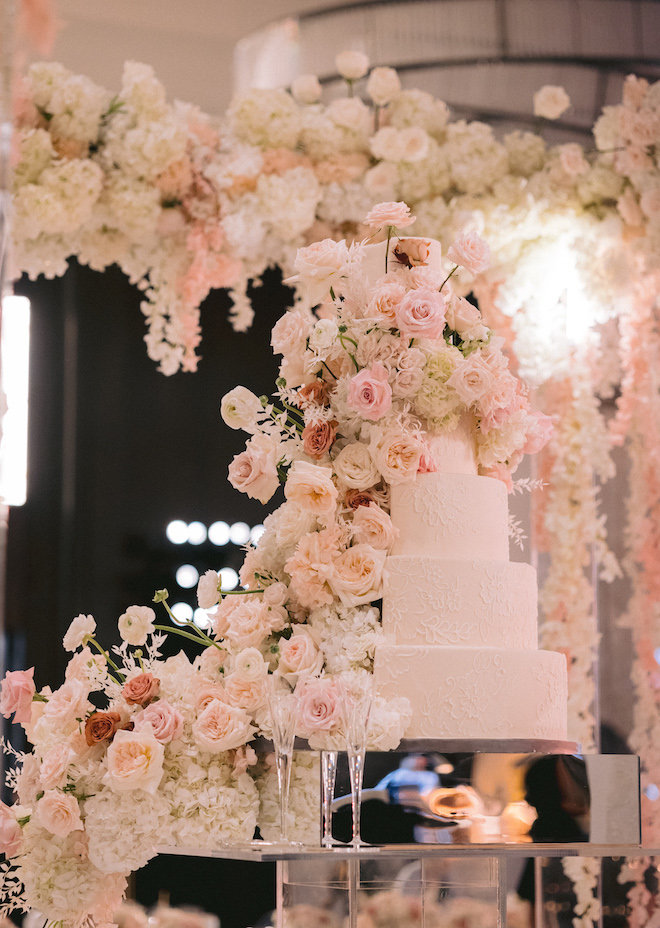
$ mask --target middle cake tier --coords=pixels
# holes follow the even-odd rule
[[[460,645],[471,647],[506,647],[518,649],[535,649],[537,645],[537,589],[536,570],[529,564],[498,561],[453,560],[431,557],[392,556],[387,559],[383,587],[382,625],[388,640],[401,644]]]
[[[391,518],[399,533],[390,554],[428,556],[451,559],[473,559],[508,561],[509,553],[507,490],[503,482],[490,477],[467,474],[431,473],[419,475],[418,479],[391,486]]]

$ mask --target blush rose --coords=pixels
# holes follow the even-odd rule
[[[376,421],[381,418],[390,410],[392,402],[392,390],[388,381],[388,373],[382,364],[377,362],[370,368],[365,368],[354,376],[350,381],[347,402],[349,407],[363,418],[372,421]]]

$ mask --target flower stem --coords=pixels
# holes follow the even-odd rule
[[[88,644],[92,644],[105,659],[108,664],[114,669],[121,679],[120,682],[124,680],[125,676],[115,662],[110,658],[109,653],[105,651],[101,645],[92,636],[88,636],[86,640]]]
[[[176,627],[170,627],[155,625],[154,627],[156,630],[163,631],[167,633],[173,633],[193,641],[198,644],[214,645],[217,649],[224,651],[224,649],[219,644],[209,637],[203,634],[201,630],[197,629],[197,634],[192,634]],[[186,622],[187,626],[193,624],[187,621]],[[193,625],[194,629],[198,627]]]
[[[451,272],[449,273],[441,285],[438,291],[442,291],[442,290],[444,286],[452,276],[458,269],[458,265],[455,265]]]

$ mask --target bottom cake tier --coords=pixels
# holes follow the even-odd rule
[[[378,693],[388,698],[407,697],[412,705],[412,719],[404,735],[406,739],[429,738],[473,738],[566,739],[567,695],[566,661],[563,655],[548,651],[529,651],[493,648],[463,648],[382,644],[377,647],[374,668],[375,685]]]

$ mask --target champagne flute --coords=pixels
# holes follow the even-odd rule
[[[345,675],[340,681],[340,696],[342,715],[345,732],[351,791],[352,821],[352,834],[351,847],[356,848],[367,845],[360,839],[360,809],[369,717],[373,696],[373,678],[370,673]]]
[[[332,804],[334,796],[338,755],[338,751],[321,751],[322,799],[323,826],[322,847],[330,847],[339,843],[332,837]]]
[[[295,728],[298,716],[298,697],[293,686],[282,675],[270,674],[267,679],[268,701],[272,725],[272,737],[275,755],[278,784],[280,820],[280,839],[282,843],[288,843],[288,818],[289,796]]]

